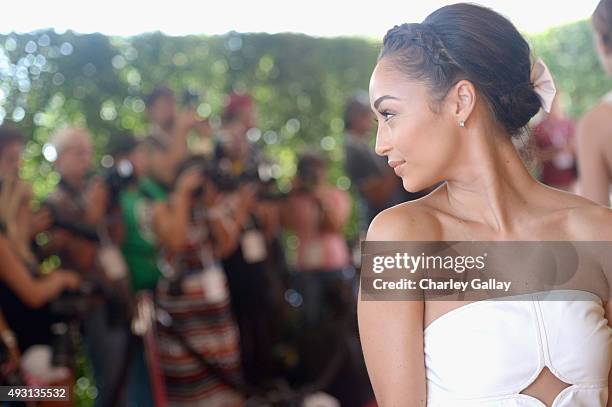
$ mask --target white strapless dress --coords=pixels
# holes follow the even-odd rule
[[[555,290],[550,292],[525,295],[526,300],[514,300],[477,301],[453,310],[434,321],[424,331],[424,342],[428,407],[545,407],[544,403],[533,397],[519,393],[536,379],[545,366],[558,378],[569,385],[556,396],[551,407],[605,407],[608,396],[608,376],[612,361],[612,331],[605,317],[601,299],[594,294],[579,290]]]

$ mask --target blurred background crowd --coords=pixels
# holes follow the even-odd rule
[[[37,33],[0,35],[0,374],[3,385],[68,385],[75,390],[71,405],[122,406],[215,406],[270,405],[375,406],[358,339],[355,314],[359,271],[359,245],[373,216],[391,205],[418,198],[429,191],[407,193],[385,160],[373,151],[374,119],[365,87],[376,59],[377,45],[360,39],[317,39],[299,35],[229,34],[218,37],[168,37],[158,33],[125,38],[42,31]],[[574,119],[595,103],[612,84],[599,69],[588,22],[579,22],[531,38],[536,55],[543,57],[553,72],[560,91],[551,113],[536,117],[530,129],[534,137],[517,143],[534,175],[549,186],[579,193]]]
[[[170,88],[160,84],[144,97],[149,130],[138,137],[125,130],[109,135],[99,169],[95,164],[93,132],[82,126],[63,127],[51,133],[43,152],[60,178],[50,193],[35,202],[31,184],[19,176],[27,136],[9,122],[0,126],[1,220],[2,275],[0,305],[6,332],[13,332],[6,354],[6,380],[23,384],[74,384],[79,378],[79,351],[91,368],[97,405],[199,405],[224,406],[292,400],[319,394],[330,402],[356,406],[367,405],[373,398],[358,343],[355,317],[358,274],[358,243],[370,220],[384,208],[422,195],[405,191],[383,158],[376,156],[369,144],[374,122],[366,92],[357,92],[347,101],[344,114],[346,173],[357,190],[360,234],[351,242],[343,234],[353,208],[350,193],[329,181],[329,157],[319,148],[304,149],[299,155],[289,190],[280,189],[275,176],[276,160],[249,139],[257,125],[257,107],[250,94],[233,92],[227,95],[218,127],[199,115],[200,95],[186,91],[178,98]]]

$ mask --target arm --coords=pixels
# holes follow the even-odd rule
[[[171,194],[167,202],[157,202],[153,208],[153,228],[161,246],[168,248],[172,252],[178,252],[184,249],[187,239],[188,229],[190,221],[192,200],[193,195],[196,190],[203,182],[201,171],[195,167],[187,170],[181,174],[177,180],[175,189]]]
[[[231,219],[229,219],[225,213],[221,213],[219,208],[214,209],[218,215],[210,216],[209,219],[209,226],[211,230],[211,233],[214,237],[215,246],[213,247],[215,258],[224,258],[230,255],[236,248],[239,238],[239,232],[236,226]]]
[[[177,169],[182,160],[184,159],[188,151],[187,139],[190,131],[195,128],[199,121],[199,117],[195,108],[191,108],[178,113],[177,121],[174,129],[172,133],[171,143],[168,152],[168,156],[172,163],[174,169]]]
[[[322,230],[341,233],[350,213],[350,199],[347,193],[341,190],[332,188],[326,188],[322,190],[315,192],[317,199],[321,202],[322,214]]]
[[[362,301],[361,294],[358,306],[358,319],[361,342],[368,371],[379,406],[384,407],[426,406],[426,386],[423,333],[425,305],[423,301]],[[398,208],[382,211],[372,222],[368,231],[367,240],[372,241],[428,240],[427,236],[433,228],[427,226],[425,222],[414,221],[418,218],[422,220],[421,216],[411,216]],[[403,224],[398,226],[398,220]],[[411,227],[401,227],[405,224]]]
[[[281,227],[280,212],[281,208],[279,202],[267,202],[257,202],[255,206],[255,213],[257,218],[261,224],[266,241],[271,242],[278,234]]]
[[[2,262],[0,262],[0,277],[15,294],[28,306],[32,308],[39,308],[58,296],[65,288],[77,288],[80,282],[79,278],[76,274],[59,270],[55,271],[48,276],[40,279],[35,279],[23,265],[11,250],[8,242],[4,237],[0,236],[0,258],[2,258]]]
[[[607,166],[603,153],[606,142],[610,135],[609,127],[610,125],[608,116],[611,113],[609,107],[600,105],[588,113],[586,115],[579,124],[577,129],[578,151],[578,162],[580,189],[582,195],[587,198],[602,205],[608,206],[610,202],[609,197],[610,170]]]
[[[576,241],[587,242],[604,242],[606,248],[612,244],[612,209],[596,205],[591,202],[587,204],[576,208],[571,212],[568,224],[570,228],[572,239]],[[596,251],[597,260],[607,282],[607,286],[603,285],[602,289],[608,292],[603,291],[600,296],[604,299],[604,315],[608,322],[608,326],[612,328],[612,286],[612,255],[609,250]],[[608,376],[608,388],[612,390],[612,368]],[[606,407],[612,407],[612,397],[609,395]]]
[[[254,209],[255,205],[256,190],[252,185],[246,184],[241,186],[238,190],[226,196],[225,200],[226,204],[222,215],[227,235],[227,246],[223,251],[221,258],[224,258],[232,253],[238,248],[245,224],[246,224]]]
[[[240,236],[240,231],[238,225],[234,222],[232,208],[232,196],[225,194],[219,192],[216,187],[210,180],[206,180],[204,184],[204,195],[202,201],[206,211],[207,223],[212,238],[214,258],[222,259],[230,255],[235,249]]]
[[[101,178],[95,177],[90,183],[85,194],[85,201],[87,202],[87,206],[85,215],[84,222],[89,225],[95,226],[102,221],[107,211],[107,207],[109,192],[107,187]]]
[[[411,301],[391,301],[387,302],[373,301],[358,301],[358,322],[362,346],[367,368],[378,403],[381,407],[426,406],[426,392],[423,346],[423,320],[424,306],[423,302]]]
[[[156,202],[153,207],[153,227],[160,246],[166,247],[172,252],[178,252],[182,250],[186,242],[187,232],[189,221],[190,205],[189,198],[185,192],[176,190],[178,191],[173,192],[170,198],[170,202]]]

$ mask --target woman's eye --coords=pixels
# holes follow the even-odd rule
[[[384,120],[387,121],[393,117],[393,114],[391,112],[387,111],[382,111],[384,112],[380,112],[381,116],[383,116]]]

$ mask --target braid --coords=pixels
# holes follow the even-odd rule
[[[438,66],[448,64],[458,66],[456,60],[451,56],[443,42],[440,38],[431,24],[411,23],[406,23],[396,26],[388,32],[383,41],[385,48],[393,42],[397,51],[401,45],[408,46],[407,41],[422,49],[427,55],[432,63]]]
[[[430,72],[429,80],[433,86],[438,87],[437,99],[441,99],[458,75],[462,71],[458,63],[452,56],[433,26],[429,24],[415,23],[404,23],[389,30],[383,41],[383,47],[379,59],[387,54],[391,54],[402,61],[402,65],[408,68],[409,72]],[[415,79],[424,79],[423,75],[415,75]]]

